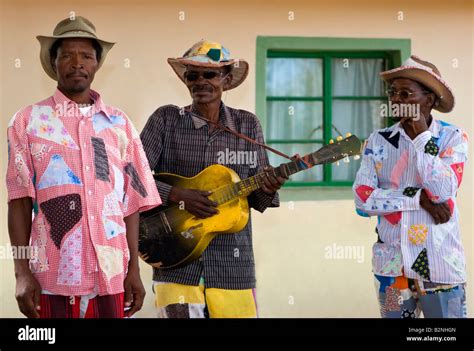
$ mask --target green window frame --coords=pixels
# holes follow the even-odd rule
[[[387,69],[399,66],[402,62],[410,56],[411,39],[331,38],[303,37],[278,37],[258,36],[256,47],[256,111],[261,123],[268,143],[276,144],[293,143],[301,144],[308,143],[317,143],[328,144],[331,137],[332,100],[386,100],[386,96],[366,96],[362,97],[350,96],[332,97],[331,72],[331,58],[381,58],[385,60]],[[266,70],[267,58],[317,58],[323,60],[323,97],[266,97]],[[274,140],[268,139],[266,101],[286,101],[284,100],[301,101],[323,101],[323,140]],[[351,181],[331,181],[332,165],[324,165],[323,182],[288,182],[284,188],[303,187],[318,187],[347,188],[353,185]],[[362,138],[369,136],[358,136]]]

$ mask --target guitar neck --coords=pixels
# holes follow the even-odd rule
[[[253,176],[219,189],[213,193],[210,197],[213,201],[216,201],[219,205],[227,202],[239,197],[248,196],[254,191],[260,189],[264,183],[264,179],[267,172],[263,171]],[[284,163],[268,172],[276,177],[283,176],[287,177],[304,170],[312,167],[313,162],[310,163],[305,160],[307,164],[301,160],[297,160],[286,163]],[[306,155],[303,159],[304,159],[311,155]]]

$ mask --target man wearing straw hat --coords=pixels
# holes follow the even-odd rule
[[[139,213],[161,204],[138,134],[125,114],[120,110],[105,104],[98,93],[90,89],[95,74],[113,45],[96,37],[94,24],[82,17],[64,19],[55,27],[53,36],[37,36],[41,46],[40,60],[47,75],[57,82],[57,89],[53,96],[22,109],[15,114],[8,127],[9,160],[6,179],[8,194],[8,222],[12,247],[28,246],[35,251],[31,258],[17,257],[14,261],[16,280],[16,297],[21,312],[29,318],[124,318],[124,309],[129,306],[125,316],[130,316],[141,308],[145,292],[140,278],[138,264],[138,227]]]
[[[143,145],[152,169],[158,172],[167,172],[189,177],[197,174],[211,164],[221,163],[237,172],[241,179],[248,178],[268,166],[268,158],[264,149],[216,127],[216,122],[263,144],[263,133],[257,117],[249,112],[228,107],[221,100],[222,92],[238,87],[248,75],[248,63],[243,60],[231,59],[228,50],[220,44],[202,40],[194,45],[180,58],[167,60],[178,77],[187,87],[193,100],[191,105],[184,108],[168,105],[158,108],[150,117],[141,134]],[[215,237],[199,259],[181,268],[161,270],[154,268],[154,289],[159,318],[211,318],[228,317],[257,318],[255,295],[255,272],[250,219],[247,225],[241,232]],[[217,214],[216,203],[207,198],[209,193],[196,190],[184,189],[161,182],[156,183],[164,205],[172,203],[184,203],[186,210],[198,217],[203,218]],[[262,189],[253,192],[248,198],[250,206],[262,213],[267,207],[277,207],[279,203],[277,191],[286,179],[268,174]],[[219,159],[219,155],[238,152],[247,153],[255,162],[228,162]]]
[[[398,111],[405,111],[394,119],[397,123],[388,128],[373,132],[369,138],[364,152],[363,159],[354,184],[355,201],[358,213],[363,216],[377,215],[379,219],[376,230],[379,238],[373,247],[373,269],[381,314],[385,318],[416,318],[422,312],[426,318],[466,318],[466,294],[465,290],[466,274],[464,253],[460,235],[459,218],[456,195],[462,180],[464,164],[467,160],[468,136],[462,129],[433,117],[431,113],[432,109],[446,113],[452,110],[455,102],[453,93],[435,65],[412,55],[401,67],[381,73],[381,78],[389,85],[388,94],[390,103],[399,107]],[[411,114],[406,111],[418,111]]]

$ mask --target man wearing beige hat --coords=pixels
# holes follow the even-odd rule
[[[57,89],[51,97],[21,109],[14,115],[8,127],[9,160],[6,179],[8,194],[8,223],[12,247],[30,247],[35,254],[28,258],[18,257],[14,260],[16,280],[16,297],[21,312],[29,318],[119,318],[132,315],[141,308],[145,292],[140,278],[138,264],[138,226],[139,212],[153,208],[161,203],[138,134],[127,116],[120,110],[105,104],[98,93],[90,88],[95,75],[113,44],[97,38],[94,25],[83,16],[63,20],[55,27],[53,36],[37,36],[41,46],[40,60],[48,76],[57,81]]]
[[[373,247],[373,269],[381,314],[385,318],[416,318],[422,312],[426,318],[466,318],[466,273],[464,253],[460,235],[459,218],[456,196],[462,180],[464,165],[467,159],[468,137],[462,129],[433,117],[431,113],[432,109],[447,113],[454,108],[454,95],[435,65],[412,55],[402,66],[382,73],[381,77],[388,85],[389,102],[397,107],[396,111],[404,111],[394,119],[397,123],[388,128],[371,133],[365,148],[362,163],[353,186],[357,211],[361,216],[378,216],[379,220],[376,229],[379,238]]]
[[[257,117],[249,112],[228,107],[221,101],[222,93],[238,86],[244,81],[248,73],[248,63],[243,60],[231,59],[228,51],[221,44],[202,40],[193,45],[181,58],[172,58],[168,61],[180,80],[187,86],[192,98],[192,104],[183,108],[171,105],[159,107],[150,117],[141,134],[143,145],[152,169],[158,173],[165,172],[191,178],[211,165],[220,163],[233,170],[243,179],[250,177],[269,165],[265,150],[235,135],[239,133],[263,144],[263,132]],[[257,317],[257,308],[255,300],[255,270],[253,253],[251,219],[241,231],[234,234],[217,235],[198,259],[180,268],[160,269],[155,267],[153,272],[155,300],[159,318],[200,318],[207,317],[252,318]],[[165,205],[183,204],[185,210],[198,218],[211,217],[217,213],[216,203],[208,198],[210,192],[186,189],[159,181],[157,187]],[[268,207],[279,206],[277,191],[286,180],[268,173],[260,189],[253,191],[248,198],[249,206],[261,212]],[[219,156],[239,153],[251,156],[240,161],[228,159]]]

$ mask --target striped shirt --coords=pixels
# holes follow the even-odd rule
[[[357,211],[362,216],[378,216],[377,232],[378,240],[373,247],[373,272],[378,275],[395,277],[404,274],[406,277],[439,283],[454,284],[462,283],[466,281],[465,260],[460,233],[456,194],[461,182],[468,149],[468,137],[464,131],[447,123],[433,119],[428,131],[421,133],[412,141],[398,123],[389,128],[373,132],[369,138],[365,148],[362,163],[353,186]],[[447,202],[451,210],[452,216],[448,222],[436,225],[431,215],[420,206],[420,189],[424,189],[432,201],[436,203]]]
[[[99,94],[92,90],[90,98],[95,102],[87,114],[82,114],[77,104],[57,90],[54,95],[42,101],[24,108],[15,114],[8,127],[8,152],[9,158],[6,177],[8,201],[28,197],[33,198],[34,218],[31,228],[30,244],[36,251],[30,262],[31,269],[42,288],[52,294],[68,296],[82,296],[94,293],[101,295],[114,295],[124,291],[124,282],[130,257],[124,218],[135,213],[148,210],[161,204],[159,196],[137,132],[124,112],[104,104]]]
[[[219,163],[234,170],[243,179],[252,176],[269,164],[265,150],[229,133],[216,128],[210,134],[208,123],[170,104],[159,108],[151,115],[141,134],[142,143],[150,164],[150,168],[157,173],[166,172],[188,177],[194,176],[209,166]],[[251,217],[246,227],[239,233],[218,235],[210,244],[199,259],[181,268],[166,270],[154,269],[153,277],[154,281],[169,282],[198,286],[201,276],[205,279],[206,287],[226,289],[247,289],[254,288],[256,283],[252,239]],[[250,112],[230,108],[221,103],[219,122],[231,129],[263,143],[264,139],[261,126],[256,116]],[[248,198],[250,207],[262,212],[268,207],[279,207],[279,194],[268,195],[261,190],[256,190]],[[231,158],[227,158],[221,156],[243,151],[248,155],[255,155],[257,162],[236,162]],[[164,205],[167,205],[171,186],[167,184],[157,181],[157,186]],[[191,108],[192,112],[199,114],[197,110]]]

